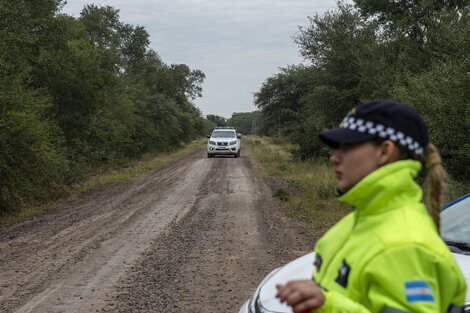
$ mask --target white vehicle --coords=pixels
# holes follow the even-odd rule
[[[237,159],[240,155],[240,142],[241,134],[237,134],[233,127],[217,127],[213,130],[212,134],[206,137],[209,138],[207,146],[207,155],[209,159],[217,155],[232,155]]]
[[[441,236],[447,244],[461,269],[467,283],[467,288],[464,312],[470,312],[470,205],[470,194],[466,195],[444,206],[441,212]],[[291,280],[306,279],[311,279],[313,273],[314,251],[291,262],[286,265],[275,269],[265,277],[254,293],[251,299],[244,303],[238,313],[292,313],[292,309],[287,304],[281,304],[279,300],[274,296],[277,295],[276,284],[284,284]]]

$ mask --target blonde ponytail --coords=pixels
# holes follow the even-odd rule
[[[440,211],[442,197],[445,187],[446,183],[447,175],[441,163],[441,157],[439,153],[437,148],[432,144],[428,144],[424,152],[424,159],[428,172],[425,183],[425,188],[427,192],[429,199],[429,207],[428,209],[439,232],[440,224],[440,219],[439,215]]]

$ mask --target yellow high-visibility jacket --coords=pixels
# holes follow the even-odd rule
[[[422,190],[414,180],[421,167],[419,162],[412,160],[402,160],[384,166],[371,173],[338,198],[352,205],[355,209],[335,225],[318,241],[315,247],[316,258],[313,279],[324,289],[325,301],[324,306],[312,312],[342,312],[382,312],[386,313],[411,312],[462,312],[465,299],[466,283],[462,274],[450,251],[439,235],[435,226],[422,201]]]

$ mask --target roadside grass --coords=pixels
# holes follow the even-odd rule
[[[291,144],[267,137],[245,136],[243,144],[248,145],[250,149],[248,156],[256,170],[262,175],[269,177],[279,177],[288,182],[289,187],[280,187],[274,191],[274,196],[282,199],[281,208],[289,216],[301,219],[307,222],[309,232],[317,239],[341,218],[351,211],[350,206],[335,199],[336,181],[332,167],[327,160],[310,160],[304,161],[294,158],[292,152],[298,148]]]
[[[141,159],[129,163],[124,166],[90,175],[87,179],[71,187],[71,194],[78,194],[99,188],[103,186],[129,181],[143,174],[166,165],[170,162],[180,158],[192,152],[202,148],[204,144],[206,144],[207,139],[202,138],[192,142],[184,147],[175,151],[168,153],[159,153],[155,154],[147,153]]]
[[[148,153],[144,155],[138,160],[132,161],[127,164],[111,169],[100,170],[90,174],[83,180],[66,188],[64,193],[60,200],[45,202],[39,202],[32,200],[25,200],[25,207],[13,214],[0,216],[0,225],[4,225],[16,223],[24,221],[32,217],[59,208],[61,200],[67,199],[72,199],[83,193],[104,187],[110,185],[130,181],[149,171],[165,166],[170,162],[181,158],[190,153],[202,148],[207,140],[204,138],[200,138],[181,148],[169,153]]]
[[[279,177],[287,181],[290,188],[280,187],[272,194],[282,200],[281,207],[290,216],[304,220],[308,223],[309,230],[316,239],[320,236],[346,214],[351,211],[351,206],[336,200],[335,196],[336,186],[336,181],[333,168],[326,159],[322,160],[310,160],[304,161],[293,158],[293,152],[298,148],[291,144],[269,137],[245,136],[243,143],[249,146],[251,152],[248,156],[256,170],[262,175],[269,177]],[[446,191],[443,197],[443,204],[450,202],[468,193],[469,185],[449,179]]]

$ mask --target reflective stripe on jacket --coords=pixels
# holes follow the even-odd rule
[[[421,187],[413,180],[422,166],[418,161],[404,160],[391,163],[376,170],[364,178],[347,192],[337,198],[354,206],[354,211],[346,216],[328,231],[316,244],[316,268],[313,274],[314,279],[324,290],[326,300],[323,306],[314,312],[445,312],[463,307],[465,299],[466,284],[462,274],[450,251],[440,237],[433,222],[421,201],[422,197]]]

